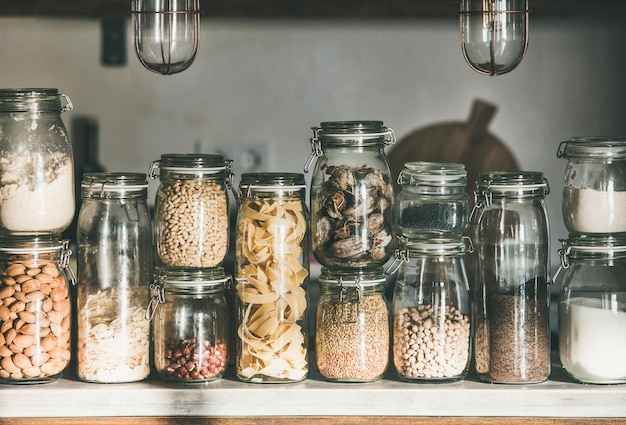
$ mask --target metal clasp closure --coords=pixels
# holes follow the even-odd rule
[[[150,321],[151,321],[154,315],[159,304],[165,302],[164,287],[156,283],[150,284],[151,299],[145,313],[145,318]]]
[[[570,266],[569,256],[571,251],[571,246],[568,245],[567,240],[560,239],[561,245],[562,243],[562,248],[558,250],[558,252],[560,259],[560,264],[554,274],[552,278],[552,283],[556,282],[556,279],[561,271],[562,270],[567,270]]]
[[[356,277],[354,288],[344,286],[343,277],[339,277],[340,288],[341,322],[347,324],[356,323],[360,314],[360,304],[363,294],[363,289],[360,283],[360,277]],[[353,314],[353,310],[352,303],[356,304],[355,307],[355,313]]]
[[[394,130],[392,128],[386,127],[385,130],[388,137],[384,139],[384,145],[390,145],[395,144],[397,140],[395,134]]]
[[[66,95],[64,94],[60,94],[60,95],[63,99],[66,102],[64,103],[66,104],[62,105],[61,110],[63,112],[72,111],[73,109],[73,105],[70,98]]]
[[[70,260],[72,252],[69,248],[70,244],[70,239],[63,239],[62,244],[59,261],[58,265],[60,269],[65,270],[68,276],[68,281],[71,286],[75,285],[77,281],[76,275],[70,266]]]
[[[561,141],[559,145],[557,151],[557,158],[563,158],[569,141]]]
[[[153,179],[154,179],[158,178],[159,174],[157,171],[160,165],[160,160],[154,160],[156,161],[152,161],[149,167],[148,172],[148,176]]]
[[[319,138],[319,134],[320,128],[318,127],[311,127],[314,134],[309,141],[311,145],[311,153],[307,159],[304,168],[304,172],[307,173],[309,172],[311,164],[313,163],[314,159],[323,155],[323,152]]]
[[[385,274],[390,275],[394,275],[404,263],[409,263],[409,255],[408,250],[404,249],[396,249],[394,252],[395,259],[388,267],[385,271]]]

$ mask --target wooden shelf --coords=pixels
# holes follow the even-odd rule
[[[200,0],[201,8],[205,16],[212,18],[307,18],[324,19],[336,18],[343,19],[375,19],[458,18],[459,0],[317,0]],[[0,5],[0,16],[30,16],[92,18],[108,18],[129,16],[131,0],[54,0],[1,0]],[[626,13],[626,2],[621,0],[529,0],[532,16],[537,17],[610,16]]]

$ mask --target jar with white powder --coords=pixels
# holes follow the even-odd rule
[[[617,384],[626,383],[626,360],[623,355],[626,350],[626,284],[624,280],[626,273],[626,237],[582,235],[570,238],[559,252],[561,256],[561,265],[557,273],[562,275],[559,304],[559,352],[562,365],[570,376],[580,382],[592,384]]]
[[[0,89],[0,233],[8,236],[27,235],[59,234],[70,225],[74,215],[75,205],[72,149],[66,129],[61,119],[61,113],[72,109],[72,103],[68,97],[58,93],[57,89],[27,88],[29,89]]]
[[[150,374],[149,355],[149,321],[145,316],[145,307],[150,295],[149,287],[152,280],[152,229],[147,203],[148,181],[145,173],[88,173],[83,176],[81,187],[82,203],[78,219],[77,240],[78,249],[77,322],[77,374],[81,380],[100,383],[114,383],[140,381]]]
[[[565,170],[562,209],[565,224],[570,234],[605,234],[626,233],[626,138],[596,137],[577,137],[561,143],[557,153],[557,157],[567,158],[568,162]]]

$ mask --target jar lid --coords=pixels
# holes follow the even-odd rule
[[[378,285],[385,283],[386,280],[383,268],[382,267],[369,270],[332,270],[322,266],[320,277],[318,279],[321,284],[338,285],[345,287],[354,287],[359,286],[366,287]]]
[[[320,141],[323,146],[362,146],[382,144],[390,144],[395,143],[395,136],[392,130],[384,126],[383,121],[329,121],[327,122],[322,122],[319,127],[312,127],[317,139]]]
[[[222,155],[212,154],[207,154],[183,153],[181,154],[175,153],[173,154],[163,154],[159,161],[154,161],[151,167],[151,169],[157,166],[162,170],[172,171],[189,172],[216,173],[222,172],[226,170],[226,161]]]
[[[404,164],[404,168],[400,172],[398,178],[398,183],[402,185],[410,185],[417,186],[422,185],[437,186],[441,185],[452,186],[467,186],[467,173],[463,164],[455,163],[449,163],[427,162],[420,161],[418,162],[408,162]]]
[[[405,243],[405,248],[409,253],[409,258],[413,255],[424,256],[435,256],[458,255],[464,255],[467,250],[465,239],[433,238],[427,238],[429,239],[417,240],[407,240]]]
[[[60,251],[68,248],[69,244],[69,240],[63,239],[61,234],[53,234],[55,235],[37,236],[22,236],[0,237],[0,252],[14,253],[19,254],[33,253],[34,252],[38,253]]]
[[[557,154],[557,158],[584,158],[607,159],[616,158],[614,159],[626,158],[626,137],[611,137],[596,136],[592,137],[574,137],[567,141],[561,142],[558,149]]]
[[[265,189],[265,188],[273,190],[278,187],[281,188],[295,190],[306,188],[306,182],[303,174],[299,173],[279,173],[268,172],[264,173],[243,173],[241,177],[240,186],[240,191],[242,192],[248,189]]]
[[[59,93],[57,88],[6,88],[0,90],[0,112],[49,112],[54,111],[61,112],[73,109],[70,99],[65,95]],[[61,98],[65,99],[65,106],[62,102]]]
[[[118,197],[125,192],[145,191],[148,187],[147,175],[143,173],[104,172],[96,172],[92,173],[84,173],[81,186],[82,197],[105,198]],[[115,197],[109,192],[116,192]]]
[[[545,196],[549,193],[549,188],[547,180],[544,177],[542,172],[528,171],[508,171],[504,172],[489,172],[479,174],[477,185],[477,191],[487,190],[500,193],[505,192],[511,192],[542,191]]]
[[[626,235],[617,235],[582,234],[572,236],[567,240],[562,240],[564,248],[567,248],[572,251],[589,253],[610,251],[617,252],[626,252]]]

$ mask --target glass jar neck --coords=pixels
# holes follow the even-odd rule
[[[626,138],[596,137],[576,137],[560,143],[557,153],[558,158],[601,161],[620,160],[626,159]]]
[[[67,96],[60,94],[57,89],[45,88],[27,88],[23,89],[0,89],[0,113],[8,112],[17,113],[21,112],[28,113],[59,113],[72,109],[71,102]],[[62,96],[65,101],[64,105],[62,101]]]
[[[306,185],[304,175],[299,173],[244,173],[241,178],[239,190],[241,200],[261,198],[269,198],[286,199],[293,198],[304,199],[306,190]]]
[[[547,181],[541,172],[492,172],[480,174],[478,180],[475,195],[477,205],[485,204],[489,205],[493,199],[508,199],[512,200],[533,199],[543,199],[549,192],[549,186]]]
[[[85,173],[81,186],[81,195],[83,199],[147,199],[148,184],[146,174],[142,173]]]

